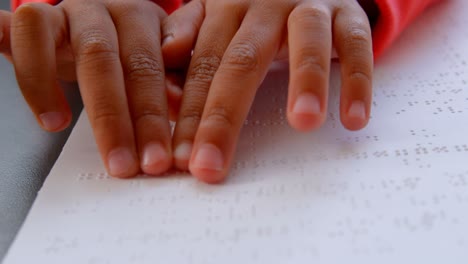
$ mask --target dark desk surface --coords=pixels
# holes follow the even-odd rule
[[[44,180],[58,156],[69,134],[70,129],[64,132],[53,134],[42,131],[36,123],[21,95],[16,83],[13,69],[7,60],[0,58],[0,65],[0,157],[0,263],[3,258],[17,232],[24,220]],[[72,105],[75,117],[81,110],[81,103],[77,89],[71,85],[66,86],[67,96]],[[10,0],[0,0],[0,9],[8,9]]]

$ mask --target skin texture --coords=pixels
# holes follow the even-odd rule
[[[357,1],[341,0],[194,0],[167,17],[163,10],[150,1],[104,0],[65,0],[56,6],[34,3],[22,5],[14,13],[0,12],[0,21],[3,31],[0,51],[13,61],[20,89],[42,128],[53,132],[65,129],[70,123],[71,113],[57,80],[77,81],[101,156],[110,174],[117,177],[130,177],[142,172],[152,175],[160,175],[173,166],[182,170],[189,170],[196,178],[209,183],[221,182],[228,175],[240,131],[256,92],[273,60],[288,58],[290,65],[290,79],[287,117],[291,126],[299,131],[308,132],[320,127],[326,119],[331,48],[336,47],[342,65],[341,120],[344,126],[351,130],[361,129],[367,124],[370,114],[373,61],[370,24],[366,14]],[[172,139],[169,124],[169,117],[178,121]]]
[[[203,181],[213,183],[222,181],[228,174],[239,134],[257,90],[273,60],[283,57],[285,49],[290,65],[290,78],[287,117],[291,126],[299,131],[307,132],[319,128],[326,119],[330,66],[332,46],[336,48],[341,61],[342,81],[340,111],[342,124],[349,130],[357,130],[365,127],[369,119],[371,105],[373,60],[370,23],[366,13],[357,1],[338,0],[194,0],[170,16],[165,22],[163,51],[167,67],[178,67],[176,61],[186,61],[193,50],[183,89],[182,102],[173,139],[174,164],[180,169],[187,170]]]
[[[134,176],[141,170],[146,173],[156,175],[164,172],[172,166],[171,139],[165,87],[164,69],[160,45],[161,41],[160,22],[167,16],[160,7],[149,1],[67,0],[56,6],[37,3],[31,3],[20,6],[14,14],[2,13],[3,20],[11,23],[11,48],[4,48],[3,52],[7,54],[11,52],[19,86],[32,111],[43,128],[51,132],[63,130],[69,125],[71,118],[69,107],[58,84],[58,80],[78,81],[86,110],[103,160],[110,174],[117,177],[127,177]]]

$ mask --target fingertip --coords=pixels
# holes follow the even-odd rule
[[[357,119],[349,118],[345,121],[341,120],[343,124],[346,129],[352,131],[357,131],[362,129],[366,127],[368,123],[368,120],[362,119]]]
[[[162,47],[170,47],[174,40],[174,36],[173,33],[168,33],[168,35],[163,36],[162,45],[161,43]]]
[[[60,112],[45,112],[47,113],[43,113],[38,116],[39,122],[42,128],[47,131],[52,132],[58,132],[62,131],[68,127],[70,125],[71,121],[71,115],[66,113]]]
[[[221,174],[220,173],[219,171],[208,169],[194,168],[190,168],[190,172],[194,177],[203,182],[210,184],[217,184],[221,183],[225,180],[225,176]]]
[[[117,147],[109,152],[107,156],[107,168],[110,175],[117,178],[128,178],[136,176],[139,172],[139,168],[136,157],[130,150],[124,147]]]
[[[291,127],[300,132],[309,132],[317,129],[321,127],[324,122],[325,117],[324,119],[323,115],[298,114],[293,114],[288,117],[288,121]]]
[[[369,117],[368,112],[366,109],[366,104],[362,101],[358,100],[354,100],[356,101],[351,102],[347,110],[342,116],[341,120],[345,128],[352,131],[356,131],[362,129],[367,125],[369,121]]]
[[[195,37],[187,36],[181,36],[176,39],[172,36],[164,38],[161,48],[165,65],[167,68],[174,69],[186,67],[190,62],[191,55]]]
[[[189,163],[192,152],[193,144],[189,142],[183,142],[181,143],[175,147],[174,154],[174,164],[177,169],[184,171],[188,171],[189,169]]]
[[[319,128],[323,123],[325,119],[322,109],[322,105],[319,100],[317,96],[311,93],[304,93],[296,98],[296,100],[293,104],[291,111],[288,112],[288,120],[291,126],[295,129],[302,132],[307,132]]]
[[[193,1],[179,9],[165,19],[162,28],[163,30],[162,51],[165,63],[168,68],[176,68],[187,65],[190,61],[191,53],[196,41],[196,39],[204,17],[204,6],[198,2],[200,1]]]
[[[189,169],[193,176],[204,182],[209,183],[218,183],[224,180],[225,176],[224,163],[224,156],[221,151],[216,145],[205,143],[200,145],[196,151],[193,155],[189,165]]]
[[[166,72],[166,76],[165,83],[168,95],[177,98],[179,101],[182,97],[183,91],[182,92],[182,87],[183,87],[185,83],[184,76],[183,76],[179,73]]]
[[[162,174],[166,172],[170,169],[172,165],[172,161],[170,153],[159,143],[148,143],[143,151],[141,162],[141,169],[145,174],[157,176]]]
[[[210,184],[221,184],[223,181],[224,183],[225,178],[224,176],[214,175],[212,175],[206,174],[210,172],[201,172],[204,174],[201,176],[194,175],[197,179],[205,183]]]

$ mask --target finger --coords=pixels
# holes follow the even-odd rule
[[[77,75],[84,104],[93,129],[97,144],[110,174],[117,177],[127,177],[136,175],[140,169],[134,139],[134,135],[125,90],[123,72],[119,55],[117,34],[112,20],[106,8],[101,3],[87,1],[78,5],[72,5],[73,2],[62,2],[71,4],[65,8],[74,11],[66,13],[69,19],[72,48],[76,59]]]
[[[342,83],[340,109],[341,121],[346,128],[352,130],[359,130],[366,126],[369,120],[372,96],[372,83],[373,59],[371,33],[369,22],[365,14],[358,5],[355,3],[339,11],[336,16],[333,26],[333,34],[337,51],[341,64],[341,69]]]
[[[58,43],[66,34],[66,24],[64,14],[59,8],[55,8],[46,4],[25,4],[18,8],[13,16],[11,32],[11,42],[13,49],[13,58],[16,75],[19,86],[27,102],[42,128],[49,131],[59,131],[64,129],[70,124],[71,118],[71,112],[67,103],[64,95],[57,81],[56,66],[56,56],[55,51]]]
[[[308,131],[320,127],[325,120],[327,107],[330,65],[330,57],[332,44],[331,23],[331,15],[327,7],[309,3],[301,5],[293,10],[289,17],[288,25],[290,56],[290,78],[288,102],[288,119],[291,126],[300,131]]]
[[[183,93],[182,87],[184,86],[185,82],[185,75],[186,73],[182,71],[178,72],[173,71],[171,72],[166,72],[166,89],[170,120],[176,121],[179,114],[180,107]]]
[[[162,26],[163,34],[162,50],[166,68],[176,69],[183,68],[189,64],[192,50],[194,46],[205,14],[204,5],[198,0],[194,0],[177,10],[165,19]]]
[[[126,84],[127,96],[133,123],[142,170],[147,174],[158,175],[167,171],[172,166],[171,139],[171,134],[168,117],[168,109],[166,97],[164,68],[160,45],[160,30],[159,21],[163,12],[153,3],[147,1],[128,5],[109,5],[109,9],[114,20],[119,37],[120,53]]]
[[[11,55],[10,36],[10,31],[12,15],[11,12],[0,10],[0,53],[1,53],[5,56],[11,61]]]
[[[287,18],[279,15],[273,17],[268,15],[268,12],[256,12],[252,10],[246,17],[240,29],[235,36],[225,54],[213,81],[196,137],[190,163],[190,172],[199,179],[211,183],[218,182],[224,179],[228,172],[233,156],[238,136],[254,97],[257,88],[263,80],[272,61],[279,47],[284,23]],[[263,17],[257,14],[264,13]]]
[[[203,111],[207,95],[213,78],[219,66],[222,57],[232,38],[238,29],[242,18],[237,12],[233,12],[230,10],[221,13],[215,16],[209,16],[204,22],[200,32],[200,37],[197,42],[188,72],[183,94],[181,107],[173,138],[174,155],[174,159],[176,167],[182,170],[187,170],[191,154],[192,146]]]

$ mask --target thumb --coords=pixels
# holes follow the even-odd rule
[[[12,61],[11,56],[10,34],[11,19],[12,15],[9,11],[0,10],[0,53],[2,53],[8,60]]]
[[[179,69],[187,67],[190,61],[192,50],[195,45],[198,34],[205,15],[205,12],[203,4],[200,0],[194,0],[174,12],[163,21],[162,28],[163,35],[162,50],[165,66],[170,69]]]

